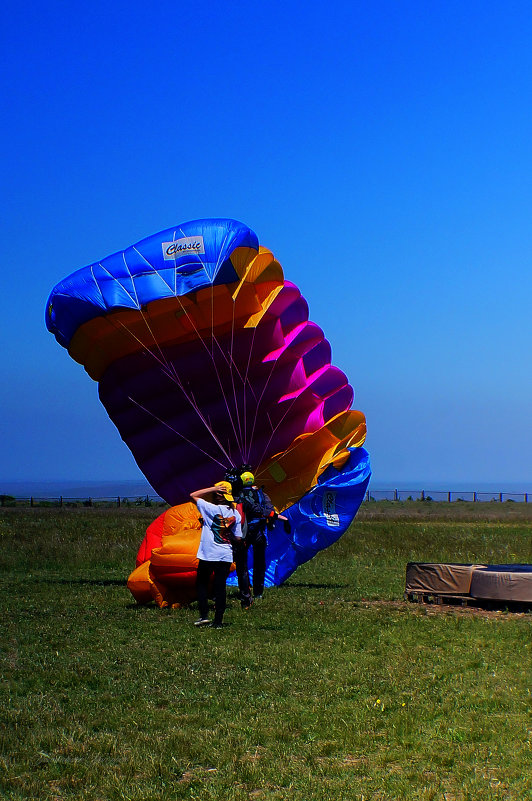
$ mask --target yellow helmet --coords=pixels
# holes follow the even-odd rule
[[[230,483],[226,481],[220,481],[215,484],[215,487],[218,487],[220,492],[222,493],[227,501],[234,504],[234,499],[232,493],[232,488]]]
[[[255,479],[253,474],[251,472],[247,471],[243,473],[242,473],[240,477],[242,481],[244,487],[251,487],[255,483]]]

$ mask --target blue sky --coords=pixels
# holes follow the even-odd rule
[[[310,303],[310,317],[323,328],[333,347],[333,361],[347,373],[356,393],[355,406],[366,413],[375,487],[409,480],[432,484],[495,482],[532,489],[531,357],[532,159],[532,9],[525,2],[336,2],[200,3],[50,2],[17,4],[9,0],[1,31],[3,68],[2,181],[4,199],[1,229],[0,303],[3,350],[0,479],[130,479],[140,475],[134,461],[99,402],[96,386],[46,330],[43,319],[46,298],[55,284],[71,272],[164,228],[198,217],[232,217],[248,224],[274,253]]]

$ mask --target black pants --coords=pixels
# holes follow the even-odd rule
[[[215,562],[200,560],[198,564],[196,586],[200,616],[205,619],[208,617],[208,610],[209,585],[211,577],[214,572],[214,589],[215,611],[214,623],[221,623],[226,607],[226,582],[230,571],[231,563],[223,561]]]
[[[253,532],[248,529],[247,535],[243,543],[235,546],[233,550],[233,556],[235,563],[242,606],[251,604],[251,593],[248,566],[248,551],[251,546],[253,549],[253,593],[255,596],[262,595],[264,589],[264,585],[266,565],[266,554],[267,540],[266,533],[262,531]]]

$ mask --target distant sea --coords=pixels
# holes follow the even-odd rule
[[[144,479],[88,481],[75,480],[13,481],[0,479],[0,494],[5,494],[20,498],[51,498],[63,496],[63,498],[106,498],[125,497],[132,498],[149,496],[154,499],[160,498],[153,488]],[[450,491],[461,492],[532,493],[532,481],[516,482],[512,481],[490,482],[465,482],[433,480],[415,480],[401,481],[372,479],[370,486],[372,491],[392,491],[396,489],[403,492],[407,491],[446,492]]]
[[[124,480],[87,481],[63,480],[31,481],[4,481],[0,479],[0,494],[5,494],[20,498],[53,498],[62,496],[64,498],[111,498],[122,497],[135,498],[148,496],[154,499],[160,498],[146,480]]]
[[[443,480],[426,480],[414,479],[405,481],[381,480],[372,477],[370,484],[371,488],[376,491],[392,490],[396,489],[404,492],[408,490],[443,492],[453,491],[462,492],[477,492],[481,493],[492,492],[511,494],[512,493],[532,493],[532,481],[510,481],[490,482]]]

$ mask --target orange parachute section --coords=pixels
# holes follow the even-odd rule
[[[348,448],[358,448],[363,444],[366,434],[366,424],[364,414],[359,411],[351,410],[340,413],[317,431],[298,436],[287,450],[262,463],[257,471],[268,494],[274,501],[276,508],[283,511],[304,495],[308,488],[316,485],[320,476],[333,464],[337,470],[346,463],[350,455]]]
[[[137,567],[129,576],[127,586],[135,599],[140,605],[154,601],[161,608],[171,607],[178,608],[191,602],[196,598],[196,578],[198,562],[196,555],[200,543],[201,526],[196,505],[191,502],[167,509],[149,526],[137,556]]]

